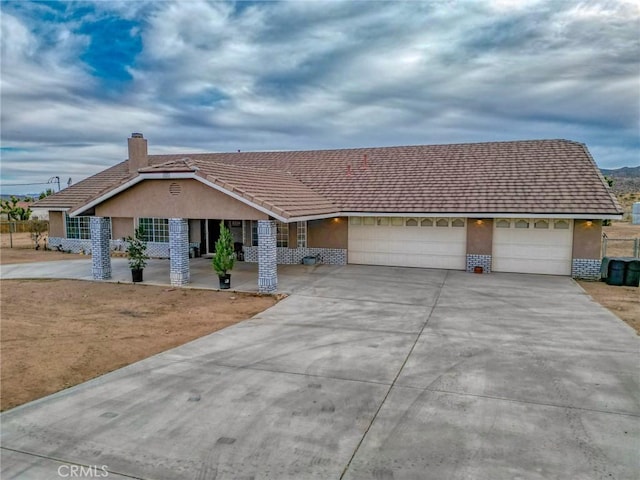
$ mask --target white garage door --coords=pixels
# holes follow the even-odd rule
[[[455,269],[464,270],[466,265],[466,220],[459,218],[410,218],[388,217],[351,217],[349,222],[348,241],[348,263],[360,264]]]
[[[499,272],[509,272],[566,275],[571,275],[572,243],[573,235],[572,228],[574,223],[570,220],[532,219],[495,219],[494,224],[492,271]]]

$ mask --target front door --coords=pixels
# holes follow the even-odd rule
[[[215,244],[219,237],[220,231],[220,224],[221,220],[217,219],[207,219],[208,248],[208,253],[215,253]]]

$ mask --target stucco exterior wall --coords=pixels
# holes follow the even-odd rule
[[[201,221],[198,219],[190,219],[189,222],[189,241],[193,243],[201,243]]]
[[[307,221],[307,242],[309,248],[348,249],[348,217],[337,217],[327,219]]]
[[[64,212],[56,211],[49,211],[49,230],[48,237],[66,237],[66,234],[64,226]]]
[[[492,255],[493,235],[493,219],[489,218],[478,219],[474,218],[469,218],[467,221],[467,254],[478,255]]]
[[[133,218],[129,217],[111,217],[112,235],[112,239],[119,239],[124,238],[129,236],[133,236],[134,230]]]
[[[289,235],[288,244],[289,248],[297,248],[297,222],[293,222],[289,224]]]
[[[249,206],[195,180],[185,179],[181,180],[146,180],[95,207],[97,216],[124,217],[189,218],[246,219],[256,220],[267,219],[267,215]]]
[[[589,226],[587,220],[574,220],[573,243],[573,259],[601,259],[602,220],[592,220]]]

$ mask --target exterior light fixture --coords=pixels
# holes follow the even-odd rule
[[[484,223],[482,219],[479,219],[475,221],[476,225],[482,225]]]
[[[586,222],[586,226],[589,227],[591,227],[593,225],[593,221],[591,220],[587,220]]]

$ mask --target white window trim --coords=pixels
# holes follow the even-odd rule
[[[169,228],[168,224],[169,220],[168,218],[154,217],[138,217],[135,224],[139,229],[140,225],[140,221],[143,219],[160,220],[166,220],[167,222],[167,240],[165,241],[152,240],[148,240],[148,242],[157,243],[169,243]],[[145,230],[146,232],[146,228],[145,226]],[[155,230],[155,225],[154,228]]]
[[[306,248],[308,243],[308,226],[306,221],[301,222],[297,222],[296,239],[296,244],[298,248]]]

